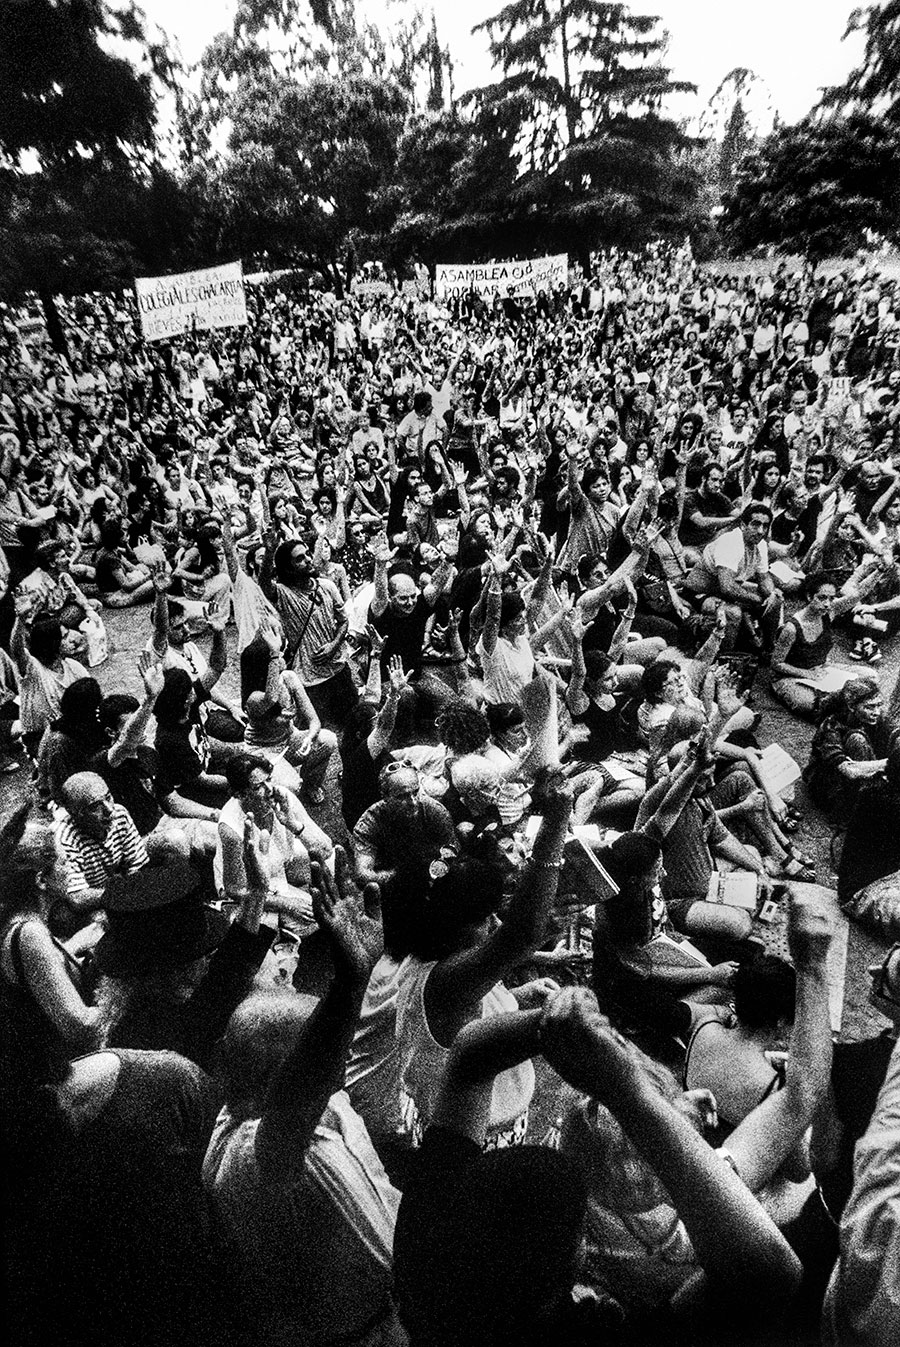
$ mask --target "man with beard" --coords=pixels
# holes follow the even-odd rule
[[[267,542],[261,577],[261,588],[280,614],[286,640],[285,664],[297,673],[320,719],[327,723],[342,725],[358,699],[346,655],[345,640],[348,628],[348,615],[340,592],[331,580],[318,576],[312,561],[310,542],[302,538],[291,539],[275,547],[275,538],[271,534]]]

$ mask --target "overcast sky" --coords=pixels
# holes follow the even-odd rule
[[[698,99],[678,106],[679,115],[698,116],[723,77],[736,66],[748,66],[767,83],[773,105],[785,122],[797,121],[812,107],[822,86],[840,82],[861,56],[860,39],[841,41],[854,0],[755,0],[739,5],[723,0],[652,0],[646,5],[632,4],[633,12],[658,14],[671,37],[668,59],[675,76],[698,85]],[[436,0],[432,7],[424,0],[420,4],[426,14],[434,8],[441,43],[449,46],[455,62],[454,85],[457,93],[490,81],[491,73],[484,35],[471,35],[471,26],[503,7],[503,0]],[[234,0],[141,0],[147,15],[177,39],[186,60],[195,62],[212,36],[229,25],[235,9]],[[404,0],[360,0],[366,14],[389,25],[404,6]]]

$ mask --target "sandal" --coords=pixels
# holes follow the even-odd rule
[[[796,856],[790,855],[781,868],[778,877],[782,879],[806,882],[814,882],[816,878],[816,871],[812,866],[804,865]]]
[[[794,844],[789,844],[785,849],[789,857],[797,861],[806,868],[811,869],[815,869],[815,859],[802,851]]]

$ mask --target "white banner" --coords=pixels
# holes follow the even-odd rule
[[[549,292],[560,284],[568,284],[568,258],[565,253],[520,261],[505,261],[459,265],[436,265],[435,298],[441,299],[467,293],[473,290],[484,296],[515,294],[526,292],[536,294],[542,290]]]
[[[162,339],[196,328],[206,329],[242,326],[248,323],[242,265],[241,261],[181,274],[151,278],[135,278],[134,282],[143,336],[150,341]]]

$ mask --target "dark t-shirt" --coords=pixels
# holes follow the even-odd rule
[[[704,547],[721,533],[721,529],[698,526],[691,523],[691,515],[695,512],[707,517],[726,518],[734,513],[734,503],[722,492],[715,492],[705,495],[700,488],[687,493],[683,514],[683,520],[679,535],[683,544],[694,547]]]
[[[201,725],[191,723],[173,726],[158,726],[156,735],[155,746],[159,761],[158,786],[160,797],[164,799],[173,791],[193,785],[206,769],[209,759],[209,742]]]
[[[381,657],[382,676],[386,677],[390,659],[393,655],[400,655],[405,672],[419,673],[421,667],[426,625],[433,609],[420,594],[410,615],[401,615],[396,613],[390,602],[382,614],[376,618],[370,606],[368,619],[379,633],[387,638]]]
[[[859,792],[849,824],[842,849],[838,878],[838,897],[842,903],[865,886],[900,869],[900,795],[885,782],[876,782]]]
[[[102,594],[106,593],[117,592],[120,588],[116,575],[122,564],[120,556],[115,550],[102,549],[96,554],[95,563],[95,581],[98,591]]]
[[[367,736],[362,742],[345,753],[342,746],[342,811],[347,827],[352,830],[363,813],[380,798],[379,781],[379,769],[368,748]]]
[[[162,812],[157,801],[154,784],[159,770],[159,757],[157,751],[145,743],[137,748],[135,756],[128,758],[116,767],[109,766],[108,750],[98,755],[91,767],[106,781],[115,802],[124,806],[128,811],[139,833],[144,836],[153,831],[162,816]]]

